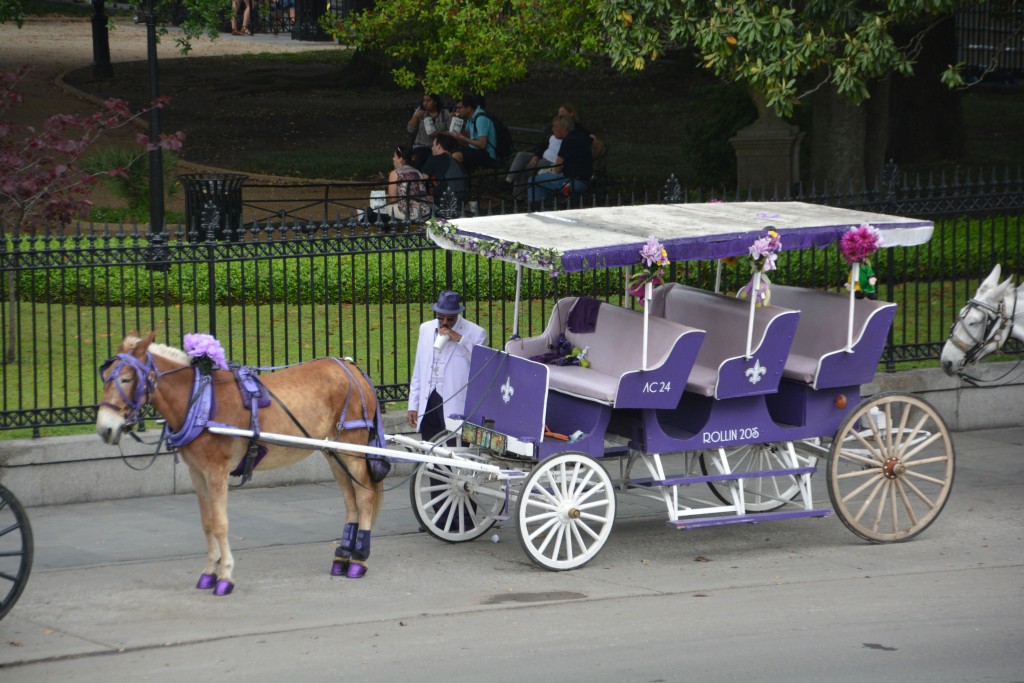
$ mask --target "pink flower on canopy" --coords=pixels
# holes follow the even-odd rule
[[[219,341],[210,334],[186,334],[184,337],[185,349],[188,355],[196,359],[207,359],[215,368],[224,370],[228,369],[225,353]]]
[[[862,262],[884,245],[884,241],[878,229],[866,223],[859,226],[853,226],[840,237],[839,250],[845,260],[850,264]]]

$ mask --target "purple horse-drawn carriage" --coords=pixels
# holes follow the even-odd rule
[[[268,450],[253,470],[284,466],[321,449],[346,497],[346,522],[331,573],[356,578],[365,576],[372,524],[383,492],[367,456],[417,461],[410,492],[414,514],[430,534],[449,543],[476,540],[496,524],[514,518],[521,544],[530,558],[547,569],[579,568],[598,554],[613,528],[617,495],[645,496],[666,506],[669,525],[680,529],[836,514],[854,533],[871,542],[897,542],[916,536],[934,521],[948,498],[954,476],[954,453],[948,430],[935,409],[911,393],[885,393],[862,399],[860,386],[872,380],[895,314],[895,305],[854,296],[868,251],[856,244],[919,245],[931,238],[931,222],[797,203],[716,203],[591,209],[474,218],[427,226],[439,245],[513,262],[521,279],[524,266],[563,274],[598,268],[633,268],[642,254],[648,267],[633,278],[631,290],[644,298],[640,311],[585,297],[559,300],[542,335],[525,339],[518,336],[519,285],[512,338],[502,351],[477,346],[472,356],[465,414],[445,416],[450,433],[430,443],[399,434],[368,446],[380,433],[372,384],[346,359],[321,359],[264,375],[259,380],[273,400],[251,409],[224,368],[204,375],[190,365],[189,355],[136,334],[125,338],[116,357],[102,367],[105,390],[96,425],[103,440],[115,444],[149,403],[181,433],[194,423],[179,449],[196,486],[208,547],[207,564],[196,586],[224,596],[232,591],[234,560],[227,538],[227,478],[252,452]],[[852,238],[851,296],[770,284],[764,276],[779,248],[821,247]],[[724,260],[750,253],[754,268],[744,299],[661,281],[659,266],[671,260]],[[824,460],[831,507],[813,498],[811,477]]]
[[[514,514],[522,547],[533,561],[554,571],[580,567],[599,553],[614,524],[617,494],[649,497],[666,505],[669,526],[683,528],[837,514],[848,528],[870,542],[904,541],[923,531],[939,514],[950,492],[954,471],[954,449],[942,417],[914,394],[888,393],[861,399],[861,386],[873,379],[897,305],[797,287],[765,285],[756,269],[747,300],[647,277],[642,283],[642,312],[583,297],[559,300],[542,335],[525,339],[514,333],[503,351],[477,347],[473,355],[465,414],[446,416],[451,432],[461,435],[461,447],[448,449],[399,436],[391,441],[408,449],[452,458],[419,466],[411,484],[412,505],[421,524],[433,535],[449,542],[471,541]],[[714,204],[605,208],[478,218],[431,226],[431,235],[442,247],[487,254],[523,266],[562,272],[635,265],[649,235],[657,235],[666,260],[725,259],[745,254],[770,225],[773,244],[796,248],[831,245],[857,224],[870,224],[889,246],[922,244],[931,237],[931,222],[796,203]],[[824,459],[832,507],[823,507],[813,497],[810,477]],[[570,347],[587,361],[566,363],[560,359]],[[462,466],[468,461],[493,468]]]

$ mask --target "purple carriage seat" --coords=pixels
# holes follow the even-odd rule
[[[669,282],[655,289],[651,306],[651,314],[705,330],[707,335],[686,384],[686,391],[718,399],[768,394],[776,392],[797,326],[800,313],[773,305],[755,308],[750,354],[747,358],[747,337],[750,308],[749,301]]]
[[[529,359],[554,351],[560,333],[564,334],[570,345],[583,349],[588,347],[589,367],[549,364],[549,385],[551,389],[572,396],[621,408],[676,408],[684,390],[684,382],[704,338],[704,331],[654,316],[649,319],[648,336],[647,370],[643,370],[643,313],[595,300],[571,297],[560,300],[553,309],[546,330],[539,336],[511,341],[506,345],[506,352]],[[586,301],[596,307],[596,324],[591,332],[569,331],[567,324],[571,311],[578,301]]]
[[[896,310],[896,304],[865,299],[854,301],[852,345],[848,351],[849,296],[818,290],[772,284],[772,302],[785,307],[800,310],[801,316],[791,350],[783,371],[784,378],[819,389],[858,385],[870,382],[875,374]]]

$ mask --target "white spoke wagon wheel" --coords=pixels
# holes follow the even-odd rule
[[[858,536],[875,543],[905,541],[919,534],[934,521],[947,501],[954,480],[954,448],[944,421],[931,405],[914,395],[895,392],[878,395],[862,403],[844,420],[833,442],[828,464],[828,488],[833,507],[844,524]]]
[[[0,485],[0,620],[8,613],[20,596],[28,580],[33,560],[33,538],[30,524],[24,508],[9,490]]]
[[[767,512],[783,506],[798,496],[800,491],[797,475],[780,475],[768,477],[751,478],[743,480],[745,495],[745,507],[747,512]],[[757,472],[793,468],[787,450],[788,443],[758,443],[726,448],[729,467],[732,473]],[[730,504],[734,502],[729,490],[729,482],[708,482],[708,486],[717,498],[724,503]],[[715,464],[711,452],[701,452],[699,459],[701,470],[704,475],[720,473],[720,469]]]
[[[612,481],[602,466],[592,458],[581,453],[562,453],[543,460],[525,480],[519,499],[517,519],[520,542],[529,557],[539,565],[552,570],[567,570],[583,566],[600,551],[610,534],[615,517],[616,501]]]
[[[452,543],[474,540],[489,530],[495,523],[493,515],[498,514],[504,503],[504,490],[501,482],[490,481],[486,474],[441,464],[423,463],[417,467],[410,484],[410,497],[413,511],[419,523],[434,537]],[[488,489],[481,488],[487,483]]]

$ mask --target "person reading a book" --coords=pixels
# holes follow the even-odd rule
[[[479,167],[493,167],[497,162],[497,132],[492,120],[488,117],[478,97],[467,93],[457,102],[455,111],[456,115],[449,132],[461,145],[452,156],[464,167],[468,174]]]
[[[448,131],[451,124],[452,117],[450,112],[444,109],[440,94],[424,94],[421,105],[416,109],[406,126],[407,132],[413,135],[412,149],[413,153],[413,167],[422,171],[425,165],[432,155],[432,145],[438,133]]]
[[[547,198],[557,193],[567,196],[571,194],[585,192],[589,187],[593,172],[592,140],[586,133],[576,128],[575,123],[571,117],[566,115],[558,115],[552,123],[552,134],[561,141],[558,155],[550,173],[538,174],[530,180],[528,191],[528,199],[532,207]]]

